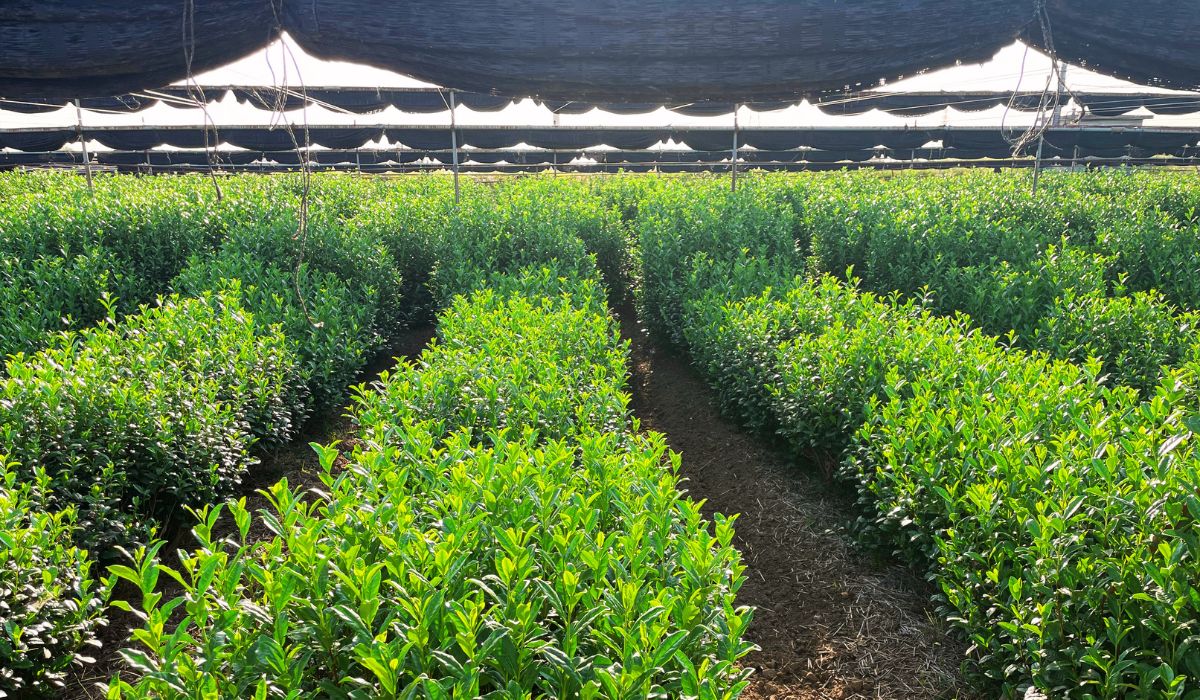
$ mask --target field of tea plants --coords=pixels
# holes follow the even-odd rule
[[[1034,196],[1026,174],[746,176],[732,192],[726,180],[707,177],[519,178],[465,182],[459,202],[448,178],[290,177],[99,177],[92,191],[76,176],[10,173],[0,184],[0,697],[759,698],[754,608],[776,603],[740,595],[746,578],[788,575],[747,562],[738,550],[758,521],[705,509],[706,484],[688,480],[686,464],[723,455],[676,453],[631,410],[630,351],[616,314],[634,314],[660,352],[684,358],[709,385],[717,408],[798,473],[815,473],[844,508],[858,557],[902,567],[928,582],[929,615],[943,623],[948,644],[963,644],[961,686],[982,697],[1200,698],[1200,207],[1200,181],[1185,173],[1048,173]],[[316,477],[288,474],[257,490],[281,448],[311,442]],[[877,697],[866,687],[810,688],[800,673],[782,682],[788,697]],[[420,353],[388,363],[412,329],[433,324],[437,337]],[[348,412],[352,431],[337,437],[321,427]]]

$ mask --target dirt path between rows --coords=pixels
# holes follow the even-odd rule
[[[868,557],[839,532],[852,511],[850,498],[832,489],[810,470],[800,469],[719,414],[703,381],[684,358],[656,349],[627,306],[618,311],[623,335],[632,341],[632,408],[645,429],[664,433],[671,447],[682,454],[683,485],[693,498],[706,500],[705,513],[739,514],[736,542],[748,567],[739,602],[757,608],[749,636],[762,650],[749,655],[744,664],[756,670],[744,700],[832,700],[969,698],[958,669],[965,650],[932,616],[927,586],[904,568]]]

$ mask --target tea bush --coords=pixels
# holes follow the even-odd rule
[[[1194,374],[1184,365],[1144,403],[1131,389],[1109,389],[1100,382],[1100,362],[1085,359],[1083,367],[1002,346],[973,328],[966,318],[938,318],[906,301],[880,299],[825,280],[784,282],[757,297],[700,308],[713,300],[697,302],[688,336],[699,364],[729,406],[797,452],[829,455],[844,464],[840,475],[858,489],[863,516],[855,529],[862,540],[891,550],[924,569],[939,588],[942,613],[970,639],[976,668],[1009,696],[1031,684],[1056,697],[1185,697],[1198,690],[1200,656],[1193,647],[1200,604],[1195,585],[1200,573],[1194,553],[1200,541],[1191,515],[1200,469],[1191,427],[1200,427],[1190,389]]]
[[[1030,682],[1056,697],[1184,697],[1196,692],[1200,658],[1192,646],[1200,604],[1195,587],[1197,534],[1189,514],[1200,475],[1192,432],[1180,424],[1173,399],[1160,395],[1141,405],[1131,392],[1097,389],[1095,364],[1085,369],[1020,353],[1002,352],[964,340],[930,355],[916,373],[889,375],[887,391],[857,435],[848,469],[875,515],[866,529],[927,565],[944,596],[945,614],[967,634],[980,669],[1009,693]]]
[[[213,250],[224,235],[226,221],[216,213],[217,206],[212,190],[195,186],[195,178],[173,179],[97,178],[94,196],[74,177],[55,175],[23,176],[11,195],[0,199],[0,277],[4,291],[0,295],[4,315],[19,319],[17,330],[9,325],[0,337],[0,356],[41,348],[49,340],[48,332],[83,328],[102,320],[109,310],[99,301],[107,293],[121,313],[136,312],[138,305],[152,301],[181,269],[190,256]]]
[[[1157,318],[1170,311],[1162,301],[1188,311],[1195,309],[1200,288],[1200,236],[1196,235],[1198,188],[1180,186],[1179,179],[1155,174],[1106,174],[1052,177],[1036,198],[1021,190],[1029,184],[1019,176],[966,175],[952,178],[879,178],[859,176],[819,178],[799,184],[795,200],[807,235],[812,241],[813,271],[842,275],[849,268],[867,290],[926,297],[943,313],[967,312],[988,334],[1005,335],[1012,331],[1022,346],[1049,350],[1061,358],[1085,359],[1081,349],[1099,350],[1084,328],[1072,326],[1081,335],[1066,338],[1067,326],[1052,319],[1064,306],[1073,304],[1082,312],[1105,306],[1104,323],[1130,328],[1146,320],[1151,305]],[[1159,362],[1175,354],[1128,342],[1122,351],[1137,370],[1113,373],[1111,378],[1149,393],[1160,380]],[[1106,302],[1103,298],[1143,292],[1162,295],[1153,302]],[[1054,342],[1040,342],[1034,337],[1048,325],[1058,328]],[[1189,325],[1185,318],[1164,324]]]
[[[257,258],[290,270],[304,263],[317,270],[334,273],[372,299],[380,313],[379,326],[396,329],[404,313],[395,266],[379,240],[346,233],[342,223],[384,196],[379,184],[367,179],[315,178],[310,183],[305,209],[309,225],[302,236],[299,224],[303,186],[301,178],[234,177],[221,180],[221,198],[206,177],[134,178],[100,176],[95,179],[95,190],[91,193],[78,178],[59,174],[5,175],[8,195],[0,199],[0,315],[13,321],[0,330],[0,356],[44,347],[53,331],[82,329],[101,321],[114,309],[120,315],[131,313],[168,290],[172,280],[196,258],[207,258],[219,251]]]
[[[301,234],[297,212],[286,208],[269,219],[245,224],[231,231],[220,251],[221,267],[241,265],[261,265],[293,273],[302,266],[326,279],[337,279],[345,290],[374,313],[368,327],[380,333],[392,332],[402,327],[406,313],[400,271],[383,241],[345,224],[319,209],[310,212],[306,227]]]
[[[229,288],[229,280],[241,281],[234,291],[243,307],[252,313],[260,330],[271,334],[280,329],[287,338],[298,365],[295,370],[309,393],[312,407],[318,410],[336,409],[343,405],[354,380],[384,343],[376,327],[377,312],[372,300],[354,292],[334,274],[315,271],[303,264],[297,269],[280,269],[259,258],[222,253],[211,260],[194,262],[172,285],[179,294],[190,295]],[[297,423],[305,413],[297,408]]]
[[[23,479],[43,469],[52,482],[47,502],[55,511],[73,507],[78,515],[77,542],[98,554],[146,536],[148,517],[165,518],[180,505],[204,505],[232,492],[255,461],[248,450],[256,440],[285,441],[296,430],[295,408],[303,403],[294,370],[296,360],[280,331],[259,332],[252,317],[239,305],[236,285],[231,292],[186,300],[173,298],[117,323],[110,323],[57,339],[53,345],[35,356],[15,355],[7,364],[7,377],[0,381],[0,450],[19,463]]]
[[[400,322],[406,325],[431,322],[437,310],[430,285],[430,278],[440,256],[439,250],[444,236],[455,216],[452,184],[435,179],[405,180],[405,186],[386,191],[374,206],[365,208],[345,223],[350,236],[379,241],[386,249],[400,280],[399,296],[404,301]],[[475,190],[468,182],[465,191],[468,197],[474,196]]]
[[[90,325],[104,318],[107,313],[106,302],[116,290],[112,277],[116,264],[109,253],[96,246],[73,257],[51,256],[23,260],[15,257],[0,257],[0,358],[19,352],[29,352],[47,343],[50,333]]]
[[[76,524],[73,510],[49,511],[45,502],[50,479],[42,472],[22,476],[16,465],[0,455],[0,603],[0,696],[15,696],[52,693],[61,686],[64,673],[79,662],[89,646],[98,645],[95,638],[107,590],[95,581],[87,554],[73,545]]]
[[[770,191],[761,187],[745,186],[736,193],[703,181],[704,186],[699,192],[683,183],[668,187],[642,203],[639,211],[640,285],[637,291],[638,314],[661,339],[678,346],[684,344],[684,304],[701,288],[735,275],[740,264],[756,260],[768,260],[773,269],[798,273],[803,269],[803,255],[797,248],[791,221],[792,211],[771,196]],[[694,279],[696,272],[706,273],[703,280]]]
[[[335,449],[320,446],[324,488],[307,499],[284,481],[270,490],[271,509],[260,516],[273,535],[258,543],[249,537],[253,517],[240,502],[227,507],[237,534],[225,540],[214,535],[222,508],[202,512],[196,549],[172,569],[144,554],[117,574],[144,589],[147,624],[125,657],[143,677],[134,683],[114,678],[109,697],[257,696],[324,697],[737,697],[746,675],[733,664],[751,648],[741,640],[751,614],[733,606],[744,568],[731,544],[732,522],[718,516],[714,531],[677,486],[678,461],[658,435],[641,435],[628,415],[623,387],[626,353],[593,282],[563,279],[564,293],[552,297],[528,296],[511,280],[506,294],[486,289],[455,299],[441,317],[439,342],[358,397],[360,439],[345,470],[334,470]],[[163,601],[153,592],[160,573],[183,584],[183,595]],[[163,623],[178,610],[188,614],[172,633]],[[546,272],[531,274],[535,295],[547,286]]]
[[[1102,360],[1103,372],[1112,383],[1133,388],[1145,395],[1151,395],[1162,379],[1162,368],[1179,364],[1197,340],[1196,314],[1180,314],[1157,293],[1138,292],[1127,296],[1111,297],[1066,295],[1056,302],[1051,314],[1043,318],[1030,344],[1053,355],[1083,364],[1090,356]]]
[[[581,212],[573,200],[547,190],[547,197],[529,186],[507,185],[501,192],[476,194],[468,197],[456,208],[447,228],[439,233],[437,259],[430,281],[436,307],[443,308],[456,296],[480,287],[491,277],[516,272],[528,267],[551,264],[563,271],[573,267],[574,274],[591,275],[599,262],[589,254],[588,247],[576,232],[591,225],[604,226],[603,222],[589,218],[597,212]],[[569,225],[564,226],[558,219],[561,214]]]

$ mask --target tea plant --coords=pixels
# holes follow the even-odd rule
[[[0,456],[0,603],[0,695],[9,696],[55,693],[68,669],[89,659],[83,654],[97,644],[96,634],[107,589],[96,582],[87,553],[73,546],[77,524],[73,510],[49,511],[46,504],[51,481],[41,470],[25,476],[9,459]]]
[[[792,212],[772,197],[769,189],[747,186],[735,193],[705,183],[700,193],[682,185],[665,189],[641,204],[639,211],[640,285],[637,291],[638,312],[657,336],[678,346],[684,342],[684,303],[705,287],[733,275],[740,262],[763,259],[782,274],[803,271],[803,255],[797,248],[791,221]],[[703,280],[692,279],[697,269],[708,273]],[[700,259],[709,262],[697,268]]]
[[[840,475],[858,489],[863,516],[855,528],[862,541],[889,549],[924,569],[939,588],[941,612],[970,639],[976,667],[1007,696],[1032,685],[1057,697],[1186,697],[1200,686],[1200,656],[1193,647],[1200,604],[1195,584],[1200,572],[1192,553],[1199,540],[1187,508],[1200,479],[1200,461],[1189,426],[1198,427],[1190,366],[1171,373],[1147,403],[1129,389],[1109,389],[1100,382],[1100,362],[1086,359],[1083,367],[1008,348],[973,329],[967,319],[935,317],[911,304],[847,290],[827,280],[785,282],[757,297],[694,310],[689,336],[700,365],[721,392],[726,404],[797,452],[830,455],[844,464]]]
[[[592,281],[562,281],[562,295],[536,296],[548,283],[545,272],[530,274],[532,297],[511,280],[506,294],[487,289],[453,301],[440,320],[441,341],[358,397],[361,439],[344,471],[333,468],[337,450],[319,446],[325,488],[308,498],[284,482],[270,489],[271,509],[258,516],[273,535],[263,542],[250,539],[252,516],[241,502],[227,506],[237,534],[225,540],[214,536],[223,508],[201,511],[196,550],[170,568],[144,552],[116,575],[138,584],[146,596],[138,610],[148,621],[126,659],[143,677],[134,683],[114,678],[109,697],[184,697],[203,692],[222,696],[359,697],[737,697],[746,681],[734,664],[751,648],[741,640],[751,614],[732,603],[743,578],[729,520],[718,517],[711,531],[695,503],[683,498],[676,481],[678,457],[667,452],[662,436],[637,434],[623,389],[626,354]],[[154,580],[177,579],[186,592],[168,601],[157,596]],[[177,612],[187,613],[173,633],[163,624]]]
[[[19,464],[24,479],[42,469],[51,481],[46,503],[57,511],[72,507],[78,515],[77,542],[98,554],[145,536],[149,515],[164,519],[179,505],[203,505],[232,492],[255,460],[248,451],[256,440],[286,441],[297,427],[295,408],[302,405],[293,356],[280,332],[258,332],[251,317],[238,303],[236,285],[230,293],[185,300],[173,298],[124,320],[65,336],[36,356],[15,355],[7,364],[7,377],[0,382],[0,448]]]
[[[1082,363],[1092,356],[1101,359],[1104,373],[1112,383],[1133,388],[1145,395],[1151,395],[1162,379],[1162,368],[1179,364],[1198,339],[1195,314],[1180,314],[1156,293],[1139,292],[1127,296],[1111,297],[1067,295],[1057,301],[1051,314],[1043,318],[1030,344],[1055,356]]]
[[[312,406],[318,410],[337,409],[344,404],[350,386],[384,342],[376,328],[377,310],[372,300],[354,292],[334,274],[314,271],[304,263],[297,269],[280,269],[257,258],[223,253],[210,260],[194,262],[173,284],[175,290],[183,295],[201,294],[209,290],[227,290],[232,279],[240,282],[234,290],[240,302],[254,317],[260,330],[269,333],[283,331],[297,360],[296,373],[308,391]],[[297,420],[306,413],[297,408]]]

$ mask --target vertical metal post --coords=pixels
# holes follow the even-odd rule
[[[1057,77],[1056,94],[1055,96],[1056,102],[1052,120],[1052,126],[1057,127],[1061,126],[1063,109],[1062,104],[1062,93],[1066,83],[1068,64],[1064,63],[1060,63]]]
[[[81,146],[83,159],[85,167],[85,174],[89,192],[94,194],[92,174],[90,162],[90,156],[87,147],[86,141],[84,137],[82,115],[80,101],[77,97],[74,101],[77,112],[77,131],[79,142]]]
[[[1033,181],[1033,194],[1036,195],[1038,190],[1043,153],[1044,143],[1044,131],[1039,138],[1038,146],[1035,159]]]
[[[356,147],[356,168],[358,173],[360,174],[362,173],[361,162],[361,149]]]
[[[552,157],[552,165],[551,169],[552,177],[557,178],[558,176],[558,153],[556,149]],[[557,111],[553,111],[552,116],[552,124],[556,129],[561,127],[561,114]]]
[[[733,141],[731,155],[731,191],[736,193],[737,187],[737,172],[739,144],[739,113],[741,104],[734,104],[734,118]]]
[[[456,206],[460,201],[459,162],[459,158],[456,119],[456,104],[455,91],[450,89],[449,97],[452,144],[452,162],[454,183],[455,199]]]

